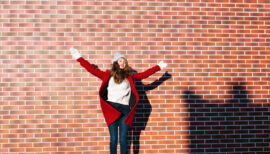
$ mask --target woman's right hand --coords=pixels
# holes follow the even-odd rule
[[[73,48],[70,48],[70,52],[72,55],[73,59],[77,60],[78,58],[82,57],[82,56],[77,49]]]

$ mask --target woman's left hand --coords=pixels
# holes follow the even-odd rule
[[[158,63],[159,67],[162,69],[167,67],[167,63],[165,63],[162,61]]]

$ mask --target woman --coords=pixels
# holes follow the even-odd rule
[[[128,130],[132,125],[135,113],[136,108],[139,100],[139,96],[134,84],[134,80],[141,80],[153,74],[161,69],[166,67],[168,65],[162,61],[157,65],[141,73],[132,73],[127,60],[125,56],[120,54],[116,54],[115,53],[111,70],[103,71],[93,66],[87,61],[84,59],[77,49],[71,48],[70,51],[74,59],[75,59],[89,72],[103,81],[99,90],[99,97],[102,111],[107,125],[109,129],[110,137],[110,154],[117,154],[118,132],[118,126],[119,128],[120,148],[121,154],[127,153],[127,138]]]

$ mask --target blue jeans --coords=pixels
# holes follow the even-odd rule
[[[122,113],[118,119],[116,121],[109,125],[110,141],[110,154],[117,154],[118,135],[118,128],[119,126],[120,144],[120,150],[121,154],[126,154],[127,152],[127,138],[129,126],[128,125],[124,123],[125,118],[126,118],[130,111],[130,109],[128,105],[123,105],[111,102],[109,102],[112,106]]]

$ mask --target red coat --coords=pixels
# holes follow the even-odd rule
[[[101,86],[99,90],[99,95],[101,107],[105,120],[108,126],[116,120],[122,114],[118,111],[107,102],[106,103],[107,97],[107,89],[109,78],[111,77],[111,73],[110,70],[106,70],[105,72],[97,68],[96,68],[83,58],[81,57],[76,60],[81,63],[79,64],[82,66],[89,72],[95,76],[102,80],[102,82]],[[130,76],[128,76],[128,80],[130,84],[131,88],[131,95],[129,105],[131,109],[131,110],[124,122],[129,126],[131,127],[134,119],[136,107],[137,107],[139,100],[139,95],[136,89],[134,84],[134,80],[141,80],[148,77],[156,72],[160,70],[159,64],[141,73],[134,73],[133,78]]]

